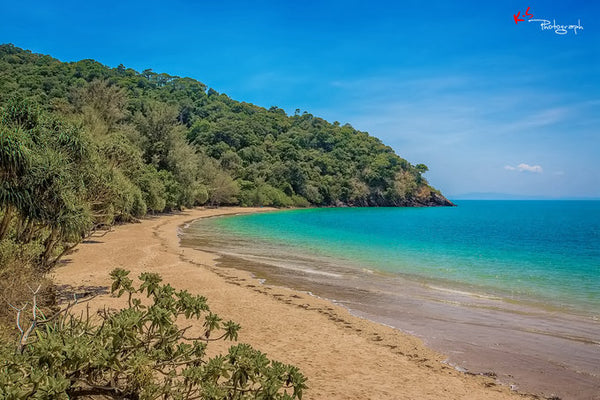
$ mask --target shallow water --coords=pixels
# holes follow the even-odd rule
[[[600,298],[599,260],[600,202],[463,202],[457,208],[425,209],[324,209],[291,211],[199,220],[185,230],[181,244],[219,252],[224,265],[249,270],[270,283],[288,286],[329,298],[349,308],[353,313],[422,337],[428,344],[450,356],[448,362],[473,372],[493,372],[505,383],[514,383],[526,391],[579,399],[600,398],[600,324],[598,317]]]

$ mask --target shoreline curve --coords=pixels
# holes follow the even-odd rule
[[[223,207],[216,209],[200,208],[188,209],[181,212],[145,218],[138,223],[117,226],[104,237],[93,237],[81,244],[53,272],[53,280],[62,291],[83,292],[94,290],[100,293],[109,286],[109,271],[118,267],[132,270],[132,277],[147,271],[158,273],[173,286],[206,296],[211,310],[242,325],[238,341],[248,343],[274,359],[298,366],[309,379],[304,399],[495,399],[538,398],[534,396],[520,394],[486,376],[465,374],[444,363],[445,356],[426,347],[421,340],[393,328],[352,315],[347,309],[328,300],[283,287],[264,285],[248,271],[219,267],[217,263],[218,254],[181,247],[178,233],[181,226],[201,218],[255,212],[276,211],[272,208]],[[121,300],[102,294],[88,303],[92,309],[106,307],[118,308],[124,306]],[[225,352],[230,343],[213,343],[209,349],[212,355]]]

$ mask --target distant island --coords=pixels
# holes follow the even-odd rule
[[[523,195],[507,193],[481,192],[470,192],[472,193],[457,194],[449,196],[452,200],[543,200],[554,201],[558,200],[585,201],[595,201],[600,200],[600,198],[590,197],[563,197],[565,196],[557,197],[543,196]]]

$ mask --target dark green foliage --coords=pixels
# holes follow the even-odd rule
[[[138,286],[128,277],[129,271],[117,269],[110,274],[113,280],[111,292],[117,296],[126,296],[129,306],[119,311],[105,309],[98,317],[91,317],[88,313],[77,315],[69,311],[72,304],[59,313],[47,318],[36,308],[36,293],[33,294],[33,306],[29,315],[33,322],[24,325],[26,309],[20,309],[18,318],[20,335],[16,345],[0,344],[0,397],[4,399],[73,399],[96,395],[119,399],[301,399],[306,380],[296,367],[269,360],[265,355],[245,344],[231,346],[228,353],[211,358],[206,357],[207,346],[212,341],[237,339],[240,326],[231,321],[224,322],[218,315],[211,313],[204,297],[177,290],[167,284],[162,284],[160,276],[150,273],[140,274]],[[179,328],[175,322],[182,319],[201,321],[203,334],[189,338],[189,328]]]
[[[346,204],[360,206],[396,206],[449,205],[446,199],[428,185],[422,175],[428,168],[422,164],[413,166],[375,138],[354,129],[349,125],[331,124],[306,112],[289,117],[278,107],[267,109],[234,100],[192,79],[160,74],[147,70],[140,73],[122,66],[109,68],[91,60],[63,63],[48,56],[33,54],[10,45],[1,45],[0,50],[0,104],[5,104],[14,94],[39,102],[48,110],[79,121],[95,141],[102,135],[113,135],[114,140],[139,148],[143,162],[154,166],[158,172],[169,171],[177,185],[170,185],[170,199],[150,200],[157,192],[155,185],[148,186],[147,175],[137,176],[143,168],[128,165],[124,175],[143,191],[148,210],[160,211],[161,205],[166,209],[205,203],[286,206],[312,204],[322,206]],[[112,163],[127,162],[129,155],[120,153],[114,157],[104,151]],[[154,195],[142,187],[150,187]]]

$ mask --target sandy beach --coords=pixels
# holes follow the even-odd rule
[[[53,279],[63,292],[106,292],[109,285],[109,272],[116,267],[132,270],[132,277],[146,271],[158,273],[173,286],[206,296],[212,310],[225,319],[231,319],[242,325],[239,339],[266,353],[270,358],[297,365],[308,378],[309,389],[305,394],[305,399],[501,399],[534,398],[517,393],[498,383],[491,377],[464,374],[443,363],[446,357],[429,349],[418,339],[391,328],[353,316],[344,308],[302,292],[262,284],[248,272],[217,266],[216,254],[180,247],[178,233],[179,226],[199,218],[227,214],[268,211],[264,208],[230,208],[208,209],[198,208],[178,213],[147,218],[138,223],[118,226],[104,236],[96,236],[81,244],[53,273]],[[93,308],[123,306],[122,301],[103,293],[90,303]],[[214,352],[223,352],[231,343],[210,344]]]

